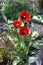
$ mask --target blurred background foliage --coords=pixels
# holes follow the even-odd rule
[[[11,20],[19,18],[18,17],[18,13],[23,10],[26,10],[30,12],[31,16],[35,15],[36,13],[35,9],[33,9],[33,8],[29,6],[27,2],[29,1],[25,0],[15,0],[17,1],[11,0],[5,0],[2,10],[4,12],[8,19],[12,19]]]
[[[18,2],[23,3],[27,3],[27,0],[15,0]]]

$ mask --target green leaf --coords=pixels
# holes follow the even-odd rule
[[[17,2],[23,3],[27,3],[27,0],[17,0]]]
[[[38,38],[39,34],[37,31],[34,31],[31,36],[31,39],[34,40],[37,38]]]
[[[7,23],[7,19],[6,15],[2,12],[2,16],[3,20]]]
[[[13,61],[13,65],[17,65],[20,61],[20,59],[16,59]]]
[[[12,20],[8,20],[8,24],[12,24],[14,22]]]
[[[35,16],[33,16],[32,20],[37,23],[43,24],[43,17],[39,15]]]
[[[28,59],[29,63],[33,63],[35,60],[35,58],[33,57],[29,57],[29,61]]]

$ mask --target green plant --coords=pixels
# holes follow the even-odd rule
[[[2,47],[1,52],[3,54],[1,55],[1,60],[0,61],[2,62],[4,56],[4,58],[7,58],[8,59],[8,62],[7,62],[8,65],[26,65],[29,62],[29,63],[33,63],[35,61],[34,55],[35,55],[37,52],[39,52],[40,48],[43,47],[43,44],[42,43],[35,42],[35,40],[39,37],[39,33],[36,31],[34,24],[32,23],[31,25],[29,21],[27,21],[27,18],[25,19],[23,18],[20,20],[20,22],[23,22],[24,25],[21,26],[22,23],[20,24],[20,27],[17,25],[18,24],[18,20],[16,20],[16,22],[17,24],[15,24],[15,20],[13,21],[12,22],[14,22],[14,24],[13,24],[14,26],[12,27],[12,23],[7,24],[9,29],[8,29],[8,36],[7,37],[10,41],[6,42],[5,47],[4,46]],[[2,36],[1,36],[4,41],[6,39],[6,34],[3,35],[2,33]],[[25,32],[21,34],[21,33],[18,33],[18,32],[21,32],[25,30]],[[30,19],[30,14],[29,14],[29,17],[28,20]],[[24,28],[20,31],[21,28]],[[11,22],[11,20],[8,21]],[[28,16],[26,15],[26,17]],[[22,16],[21,14],[20,14]],[[9,24],[11,24],[9,25]],[[11,27],[10,26],[11,25]],[[27,28],[27,27],[29,27]],[[25,33],[25,32],[27,32]],[[25,34],[27,34],[25,35]],[[21,18],[21,17],[20,17]],[[14,24],[15,24],[15,25]],[[25,29],[26,28],[26,29]],[[24,29],[24,30],[23,29]],[[27,33],[28,32],[28,33]],[[7,51],[6,51],[7,50]]]
[[[12,20],[16,18],[17,20],[18,18],[18,14],[20,11],[25,10],[29,11],[31,14],[32,17],[33,15],[36,14],[34,10],[30,7],[28,5],[25,1],[25,3],[21,3],[18,1],[10,0],[6,0],[2,9],[3,9],[3,11],[7,17],[7,18]],[[32,13],[34,12],[34,14]]]
[[[23,4],[22,4],[18,2],[16,2],[17,4],[18,5],[14,6],[15,5],[14,0],[5,0],[5,2],[2,10],[0,14],[1,14],[1,16],[4,20],[6,25],[7,25],[8,32],[6,34],[5,32],[0,35],[0,36],[3,42],[4,40],[6,41],[2,44],[2,41],[1,43],[2,45],[0,45],[0,62],[3,62],[5,58],[5,61],[7,57],[8,60],[6,64],[7,65],[26,65],[29,61],[29,63],[33,63],[35,60],[34,56],[38,51],[39,53],[40,48],[42,48],[43,47],[43,43],[42,45],[43,41],[42,43],[40,41],[39,43],[36,41],[35,41],[39,36],[39,34],[36,30],[33,22],[30,22],[30,18],[32,20],[29,14],[29,18],[27,22],[27,18],[26,20],[25,17],[22,17],[18,16],[21,10],[22,12],[22,10],[25,11],[23,10],[27,11],[25,10],[29,11],[32,16],[36,14],[35,10],[34,12],[33,9],[26,4],[27,3]],[[22,25],[19,26],[21,27],[17,26],[19,28],[16,28],[16,27],[12,25],[15,20],[13,19],[18,19],[19,21],[18,17],[19,19],[20,17],[20,22],[22,22]],[[23,36],[19,36],[22,34],[18,33],[20,34],[17,33],[21,30],[18,30],[23,27],[26,28],[23,26],[26,26],[27,31],[24,29],[25,30],[27,34],[25,35],[27,36],[24,36],[25,32],[23,32]],[[29,35],[27,32],[29,31]],[[28,30],[27,28],[28,26]],[[5,45],[3,44],[5,43]]]

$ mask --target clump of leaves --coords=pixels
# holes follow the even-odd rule
[[[27,3],[20,3],[19,1],[9,0],[5,0],[5,1],[4,5],[2,9],[3,9],[3,11],[7,17],[7,18],[12,20],[16,18],[17,20],[18,16],[18,13],[23,10],[26,10],[30,12],[32,16],[33,15],[36,14],[36,12],[30,7],[29,7]],[[33,14],[33,13],[34,13],[35,14]]]

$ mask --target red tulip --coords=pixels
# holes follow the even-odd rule
[[[26,21],[30,19],[30,13],[26,11],[21,11],[20,14],[20,19],[26,22]]]
[[[19,33],[20,36],[28,36],[30,32],[30,29],[27,27],[25,26],[20,28],[18,33]]]
[[[19,28],[22,23],[22,22],[18,20],[14,20],[13,22],[13,26],[16,28]]]

